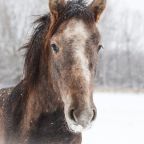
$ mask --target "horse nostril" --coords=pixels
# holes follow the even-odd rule
[[[69,114],[71,119],[76,122],[76,117],[74,112],[76,111],[73,109],[71,109]]]
[[[80,112],[78,111],[74,109],[71,109],[69,112],[70,119],[77,123],[77,122],[82,123],[80,122],[87,121],[89,118],[89,122],[91,122],[95,120],[96,118],[97,113],[96,109],[93,109],[90,113],[89,111],[85,112],[86,111]],[[78,112],[80,113],[78,115],[77,111]]]
[[[94,121],[96,118],[97,114],[96,109],[93,109],[93,116],[91,121]]]

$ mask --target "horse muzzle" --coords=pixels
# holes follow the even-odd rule
[[[96,119],[97,111],[95,107],[90,108],[86,107],[87,108],[79,109],[80,108],[74,109],[74,108],[69,110],[69,113],[67,119],[67,123],[69,127],[70,130],[76,133],[80,133],[84,130],[88,128],[95,119]]]

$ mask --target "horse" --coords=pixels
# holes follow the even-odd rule
[[[3,144],[82,144],[82,132],[90,126],[95,120],[97,113],[96,107],[93,101],[94,80],[96,71],[96,66],[98,59],[98,52],[101,48],[100,41],[101,37],[97,25],[100,17],[105,8],[106,4],[106,0],[93,0],[93,3],[88,4],[83,0],[71,0],[66,2],[65,0],[49,0],[49,6],[50,12],[47,14],[42,16],[35,21],[36,27],[28,43],[22,47],[26,49],[24,69],[24,78],[14,87],[0,90],[0,143]]]

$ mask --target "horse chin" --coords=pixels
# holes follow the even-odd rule
[[[74,133],[78,134],[83,132],[85,128],[84,128],[80,125],[78,125],[70,123],[69,125],[68,123],[68,127],[71,132]]]
[[[91,125],[86,126],[88,127],[83,127],[83,126],[75,123],[69,119],[65,120],[67,121],[67,125],[70,132],[74,133],[79,134],[83,132],[91,127]]]

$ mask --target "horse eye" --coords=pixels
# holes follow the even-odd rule
[[[103,45],[99,45],[98,47],[98,51],[99,53],[100,49],[104,48]]]
[[[59,46],[58,48],[56,44],[51,44],[51,47],[55,53],[58,53],[59,51]]]

